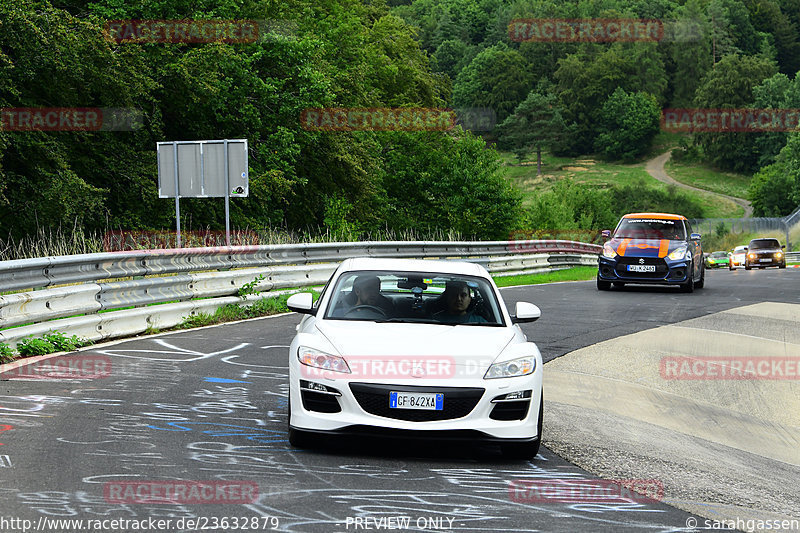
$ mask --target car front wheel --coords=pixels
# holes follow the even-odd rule
[[[701,266],[701,272],[700,279],[695,284],[695,288],[696,288],[700,289],[704,287],[705,268]]]
[[[680,284],[680,288],[682,292],[690,293],[694,291],[693,270],[693,266],[691,266],[688,273],[686,282]]]
[[[600,290],[605,291],[610,290],[611,284],[612,283],[607,281],[601,280],[598,275],[597,280],[597,289]]]

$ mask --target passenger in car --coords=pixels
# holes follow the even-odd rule
[[[466,282],[462,281],[451,281],[446,283],[445,291],[442,294],[442,298],[445,304],[445,310],[433,313],[433,318],[442,322],[449,323],[486,323],[487,321],[484,317],[475,312],[475,307],[470,288]]]

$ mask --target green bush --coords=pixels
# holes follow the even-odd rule
[[[28,339],[24,339],[17,344],[17,349],[20,355],[25,356],[29,356],[44,355],[56,351],[55,346],[47,340],[39,338],[32,338]]]
[[[56,331],[49,334],[44,335],[43,339],[53,345],[56,351],[72,351],[92,343],[86,339],[82,339],[75,335],[68,337],[64,334]]]
[[[68,337],[63,333],[54,330],[54,332],[46,334],[41,338],[32,338],[24,339],[18,343],[17,348],[18,353],[22,356],[26,356],[44,355],[50,353],[62,351],[72,351],[84,346],[92,344],[92,341],[73,335]]]
[[[699,200],[687,193],[681,192],[675,185],[670,185],[665,189],[648,187],[642,180],[634,184],[611,188],[612,205],[617,209],[618,216],[632,212],[660,212],[680,214],[688,218],[704,218],[703,207]]]
[[[681,137],[678,142],[678,147],[671,150],[671,158],[675,161],[690,163],[693,162],[698,162],[703,160],[703,154],[701,148],[693,144],[685,137]]]
[[[613,228],[622,215],[633,212],[664,212],[681,214],[689,218],[703,218],[703,208],[699,201],[688,194],[681,192],[674,186],[669,186],[665,189],[649,187],[642,181],[629,185],[612,187],[608,189],[591,188],[568,180],[562,180],[554,185],[552,189],[534,195],[528,213],[527,226],[532,229],[602,229]]]
[[[597,151],[603,154],[605,158],[613,160],[620,159],[626,161],[632,161],[647,152],[650,147],[652,140],[658,132],[661,110],[655,97],[647,93],[641,92],[629,93],[618,87],[610,97],[605,102],[600,112],[599,133],[595,140],[595,147]]]
[[[14,351],[7,345],[3,343],[0,343],[0,364],[11,362],[15,359]]]

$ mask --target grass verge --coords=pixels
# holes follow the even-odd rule
[[[746,175],[721,171],[702,164],[677,162],[670,160],[665,165],[666,172],[673,178],[682,183],[706,190],[739,198],[746,199],[751,177]]]
[[[213,314],[205,313],[200,313],[186,317],[183,322],[176,327],[176,329],[188,329],[221,323],[272,315],[290,311],[285,303],[292,294],[283,294],[278,296],[263,298],[250,305],[246,306],[238,304],[228,304],[217,309]],[[317,291],[311,291],[316,297],[319,297]]]
[[[537,176],[536,157],[535,152],[530,153],[520,163],[514,154],[507,152],[500,152],[506,173],[506,179],[523,194],[523,207],[530,207],[534,193],[546,191],[559,181],[569,179],[578,184],[582,184],[592,188],[605,189],[615,186],[621,187],[643,182],[648,188],[666,190],[667,184],[660,182],[646,172],[646,161],[633,164],[625,164],[608,162],[588,156],[573,158],[556,157],[543,152],[542,157],[542,174]],[[698,199],[703,208],[705,218],[736,218],[744,215],[744,210],[732,201],[712,194],[686,190],[682,191]],[[747,185],[742,185],[741,180],[745,180],[749,185],[749,178],[731,176],[729,181],[738,184],[738,190],[746,189]],[[682,181],[680,177],[675,177],[678,181]],[[739,197],[739,193],[730,195]]]
[[[566,269],[543,273],[494,277],[494,280],[498,287],[504,287],[520,285],[528,285],[567,281],[582,281],[594,279],[597,273],[597,266],[579,266]]]

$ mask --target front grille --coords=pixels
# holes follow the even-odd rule
[[[341,411],[341,407],[336,396],[313,391],[301,390],[301,396],[304,409],[310,411],[326,413],[336,413]]]
[[[756,260],[761,259],[769,259],[778,260],[777,256],[775,253],[771,252],[767,252],[765,253],[756,253]]]
[[[485,391],[483,388],[430,387],[396,385],[386,385],[359,383],[349,383],[350,388],[361,408],[368,413],[378,416],[406,421],[419,422],[445,420],[460,418],[469,414],[475,407]],[[442,411],[403,409],[393,409],[388,406],[391,391],[421,393],[444,393],[443,407]]]
[[[530,399],[525,399],[527,400],[503,402],[496,403],[490,415],[490,419],[497,420],[507,421],[512,420],[523,420],[527,415],[530,403]]]

